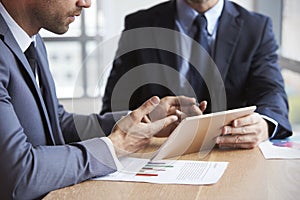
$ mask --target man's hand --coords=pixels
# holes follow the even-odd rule
[[[201,102],[198,106],[196,100],[197,99],[184,96],[168,96],[163,98],[162,98],[159,105],[149,114],[151,121],[155,121],[163,118],[170,115],[182,115],[178,117],[194,116],[197,115],[201,115],[206,108],[206,101]],[[182,112],[177,112],[180,111]]]
[[[176,123],[173,123],[168,126],[155,135],[157,137],[166,137],[170,135],[171,133],[176,127],[180,122],[183,119],[189,116],[194,116],[203,114],[204,110],[206,109],[207,103],[206,101],[203,101],[198,105],[195,98],[192,98],[184,96],[169,96],[162,98],[158,106],[149,114],[149,118],[143,120],[146,122],[155,121],[165,118],[167,116],[173,115],[177,115],[179,119]]]
[[[216,142],[219,146],[221,148],[245,148],[247,149],[256,147],[260,142],[267,140],[269,136],[268,131],[268,125],[266,121],[257,113],[255,113],[250,115],[234,120],[230,126],[224,126],[222,130],[222,135],[217,138]]]
[[[112,142],[114,146],[116,153],[118,157],[133,153],[141,149],[146,146],[150,142],[150,138],[164,128],[177,121],[178,117],[175,115],[170,115],[154,122],[143,122],[148,114],[152,111],[159,105],[160,101],[159,97],[153,97],[148,100],[141,106],[117,122],[113,129],[111,134],[108,136]]]

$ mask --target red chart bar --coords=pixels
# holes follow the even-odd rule
[[[136,176],[158,176],[158,174],[154,174],[142,173],[137,173]]]

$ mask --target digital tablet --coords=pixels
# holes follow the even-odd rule
[[[191,153],[199,152],[201,158],[205,156],[214,148],[216,138],[221,134],[221,130],[224,125],[228,125],[234,120],[241,117],[251,114],[256,110],[256,106],[247,107],[224,111],[185,118],[174,130],[165,142],[152,157],[152,160],[159,160],[183,155]]]

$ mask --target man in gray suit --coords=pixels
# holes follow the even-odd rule
[[[50,1],[46,0],[0,0],[0,120],[0,199],[33,199],[42,197],[49,191],[77,183],[98,176],[106,175],[119,169],[118,157],[137,151],[149,143],[151,137],[155,134],[170,130],[168,127],[176,125],[178,109],[186,108],[184,114],[198,114],[202,112],[195,104],[195,99],[184,97],[167,97],[161,100],[157,97],[152,97],[141,106],[127,115],[128,111],[124,112],[85,116],[67,113],[59,103],[55,93],[55,86],[49,70],[45,46],[38,32],[42,27],[57,34],[65,33],[69,29],[69,24],[75,20],[75,16],[79,16],[83,8],[90,7],[90,0],[71,0],[67,1],[61,0]],[[124,115],[125,115],[114,127],[114,121]],[[36,55],[32,54],[28,49],[36,51]]]

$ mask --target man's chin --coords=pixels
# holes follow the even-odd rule
[[[200,4],[204,3],[208,1],[211,1],[209,0],[187,0],[187,2],[195,4]]]
[[[69,29],[69,26],[65,26],[64,28],[58,29],[53,29],[55,30],[51,29],[46,29],[46,30],[59,35],[65,34]]]

